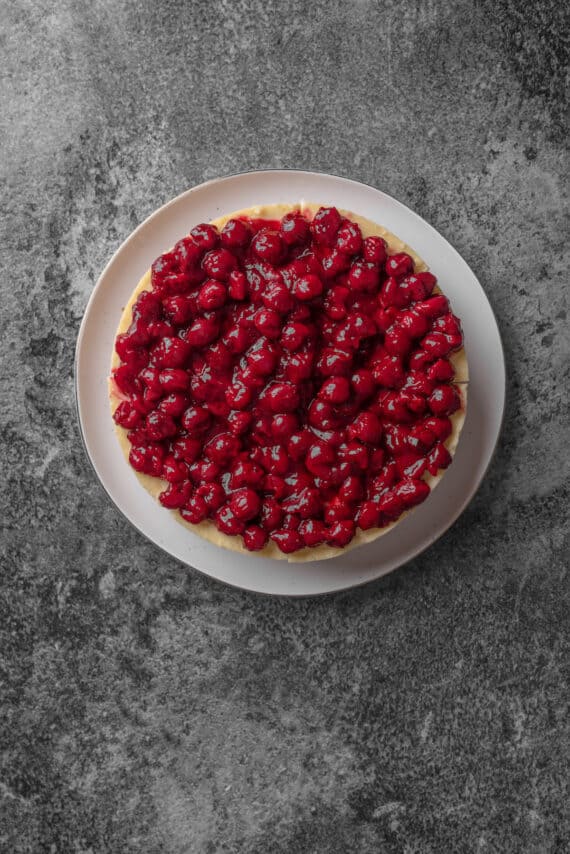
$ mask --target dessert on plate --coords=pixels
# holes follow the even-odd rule
[[[331,558],[383,535],[428,497],[451,463],[465,418],[468,368],[460,322],[421,258],[387,229],[347,211],[305,203],[297,206],[275,204],[245,209],[196,226],[171,249],[160,256],[139,282],[123,312],[117,332],[109,385],[111,409],[121,447],[142,485],[168,510],[198,535],[226,549],[297,561]]]

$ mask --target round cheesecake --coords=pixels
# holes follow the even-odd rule
[[[142,486],[158,499],[157,512],[170,512],[194,533],[225,549],[290,561],[315,561],[333,557],[385,534],[428,497],[452,462],[464,421],[467,401],[468,369],[460,323],[421,257],[388,230],[351,212],[305,203],[295,206],[274,204],[241,210],[196,227],[156,261],[135,288],[119,322],[109,384],[111,411],[121,447]]]

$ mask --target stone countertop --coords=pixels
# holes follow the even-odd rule
[[[0,615],[2,683],[0,850],[8,852],[207,852],[344,854],[348,852],[564,852],[570,850],[568,671],[569,554],[568,487],[569,370],[566,103],[564,95],[568,22],[563,3],[508,0],[435,4],[383,2],[172,2],[15,0],[4,6],[2,209],[1,459],[3,476]],[[505,345],[509,377],[506,423],[495,462],[475,500],[449,532],[418,559],[383,580],[353,592],[307,601],[272,600],[223,587],[170,560],[137,534],[108,503],[83,453],[75,417],[72,372],[76,334],[87,299],[104,264],[130,231],[158,206],[195,183],[238,170],[289,166],[331,172],[378,186],[420,213],[457,247],[478,275],[497,314]]]

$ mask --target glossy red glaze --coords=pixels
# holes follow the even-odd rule
[[[210,224],[200,224],[151,266],[152,289],[140,295],[133,306],[131,327],[115,341],[121,363],[112,374],[122,399],[113,416],[116,423],[128,431],[131,464],[136,471],[168,481],[159,501],[193,524],[209,519],[223,534],[242,537],[245,548],[257,552],[271,540],[286,554],[325,543],[342,549],[351,542],[357,526],[364,530],[385,526],[426,498],[430,491],[422,476],[446,468],[452,459],[444,443],[452,431],[450,417],[461,405],[449,356],[462,343],[461,326],[443,295],[432,293],[437,279],[429,272],[415,272],[412,258],[406,253],[389,254],[386,242],[380,237],[363,238],[360,227],[333,208],[321,208],[311,221],[296,210],[277,221],[241,218],[230,220],[220,232]]]

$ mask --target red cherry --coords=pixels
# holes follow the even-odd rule
[[[271,474],[280,476],[284,475],[288,472],[290,465],[290,461],[285,448],[281,445],[266,446],[261,449],[262,453],[262,463],[267,472]]]
[[[450,352],[451,346],[446,336],[439,332],[432,331],[422,339],[421,344],[422,349],[432,358],[445,356]]]
[[[143,291],[139,296],[134,304],[132,312],[134,321],[139,320],[146,323],[160,318],[162,311],[162,304],[159,296],[151,291]]]
[[[276,544],[283,553],[288,554],[292,553],[303,547],[303,540],[296,530],[279,529],[273,531],[270,535],[270,537]]]
[[[154,442],[139,446],[133,444],[129,454],[129,461],[132,467],[138,472],[158,477],[160,477],[162,470],[162,462],[165,455],[165,450],[162,444]]]
[[[198,439],[187,437],[182,437],[172,442],[172,451],[175,458],[183,460],[188,463],[192,463],[197,459],[201,452],[202,448],[202,441]]]
[[[293,352],[299,349],[310,335],[311,331],[309,327],[301,323],[294,322],[286,324],[283,328],[280,342],[282,347],[286,350]]]
[[[452,458],[449,452],[443,443],[437,443],[428,456],[427,465],[428,470],[432,475],[436,475],[439,470],[447,468],[452,463]]]
[[[355,372],[351,377],[351,381],[354,392],[362,399],[369,397],[375,392],[376,385],[372,371],[363,368]]]
[[[234,459],[238,452],[240,447],[239,439],[232,434],[228,432],[226,433],[221,433],[210,439],[204,447],[204,454],[211,460],[219,465],[223,465]]]
[[[263,394],[260,398],[260,402],[268,409],[272,412],[293,412],[299,407],[299,397],[297,389],[293,384],[286,382],[272,382],[265,390]]]
[[[385,355],[374,365],[373,374],[376,383],[387,388],[399,388],[404,384],[405,378],[401,357],[397,355]]]
[[[219,235],[217,229],[209,223],[201,223],[193,228],[190,232],[195,244],[204,252],[214,249],[219,244]]]
[[[370,262],[364,261],[357,261],[351,266],[348,278],[348,285],[353,291],[369,293],[374,293],[378,289],[380,282],[380,274],[378,266]]]
[[[230,430],[234,435],[239,436],[245,433],[248,429],[252,420],[252,414],[249,412],[236,410],[234,411],[230,411],[227,417],[227,423]]]
[[[184,462],[176,459],[173,455],[169,455],[164,459],[162,471],[162,477],[169,482],[173,483],[182,481],[188,479],[188,467]]]
[[[245,274],[239,270],[232,270],[228,278],[228,292],[230,297],[234,300],[240,301],[245,300],[247,293],[247,280]]]
[[[164,337],[157,346],[153,356],[156,365],[162,368],[181,368],[186,365],[191,351],[191,343],[180,338],[170,337]]]
[[[178,428],[174,419],[170,416],[158,410],[149,413],[146,419],[145,425],[145,429],[149,438],[153,440],[159,440],[173,436],[178,432]]]
[[[203,269],[210,278],[224,282],[227,280],[230,274],[235,268],[237,263],[234,255],[225,248],[210,250],[204,257],[202,264]]]
[[[336,236],[336,246],[340,251],[349,255],[356,255],[360,250],[363,243],[362,233],[360,227],[355,223],[348,220],[344,220]]]
[[[364,260],[379,265],[384,264],[387,256],[387,245],[385,240],[377,236],[370,236],[365,239],[363,243],[363,254]]]
[[[306,519],[301,522],[298,529],[298,533],[303,539],[305,545],[309,547],[314,547],[326,541],[327,535],[327,528],[325,524],[319,520],[313,519]]]
[[[220,483],[214,481],[199,485],[196,491],[196,495],[203,499],[207,507],[211,511],[215,511],[221,507],[225,502],[225,492]]]
[[[339,376],[335,377],[331,377],[324,382],[319,392],[319,397],[331,403],[342,403],[349,399],[350,393],[350,385],[349,381],[346,377]]]
[[[283,260],[286,249],[286,245],[280,233],[270,229],[262,229],[254,237],[251,245],[254,253],[263,260],[273,265],[278,264]]]
[[[223,228],[220,235],[222,246],[230,249],[241,248],[247,245],[251,237],[251,231],[247,223],[242,220],[235,219],[231,219],[226,222]]]
[[[351,520],[336,521],[329,529],[328,534],[328,542],[332,545],[341,548],[345,547],[353,539],[355,528],[355,522]]]
[[[291,435],[287,444],[287,450],[290,456],[293,460],[297,461],[303,458],[314,440],[315,434],[309,430],[302,430]]]
[[[318,430],[325,431],[336,428],[337,421],[335,409],[332,404],[315,398],[310,405],[308,410],[307,417],[309,424],[314,428]]]
[[[184,334],[184,341],[192,348],[204,347],[212,342],[217,338],[219,331],[219,326],[217,318],[212,314],[208,313],[202,317],[197,318],[186,331]]]
[[[317,476],[326,475],[331,463],[335,460],[335,454],[332,448],[323,442],[318,440],[311,445],[305,457],[305,464],[308,470],[313,474]]]
[[[256,327],[260,333],[270,338],[278,338],[281,333],[281,328],[282,324],[280,315],[274,309],[262,308],[256,312],[254,321]]]
[[[396,496],[401,499],[404,505],[408,509],[424,501],[428,496],[430,492],[429,486],[422,480],[411,478],[405,478],[393,489]]]
[[[250,525],[245,530],[243,536],[244,546],[250,551],[259,551],[265,546],[268,540],[268,535],[262,528],[256,525]]]
[[[338,450],[339,457],[350,464],[352,470],[356,472],[361,471],[365,471],[368,465],[369,459],[369,453],[366,447],[357,441],[351,441],[341,445]]]
[[[250,460],[239,460],[232,466],[229,482],[229,489],[235,490],[243,486],[252,486],[260,489],[264,479],[265,473],[261,466]]]
[[[170,483],[166,490],[160,493],[158,497],[161,504],[168,509],[181,509],[189,500],[192,486],[189,481],[184,481],[180,483]]]
[[[287,214],[282,218],[280,226],[280,232],[283,239],[287,245],[298,245],[306,243],[310,236],[309,225],[307,221],[299,211],[295,211]]]
[[[378,417],[373,412],[363,412],[357,416],[355,420],[348,428],[348,435],[350,439],[358,439],[363,442],[371,444],[375,444],[380,441],[382,434],[382,425]]]
[[[351,264],[350,255],[346,254],[338,249],[325,247],[321,250],[320,261],[321,271],[324,278],[328,280],[334,279],[349,269]]]
[[[419,339],[426,333],[429,327],[429,324],[427,319],[412,309],[404,312],[400,315],[399,322],[400,327],[404,330],[409,337],[413,339]]]
[[[360,507],[356,516],[356,524],[363,530],[367,530],[380,526],[381,514],[377,504],[372,501],[365,501]]]
[[[449,385],[438,385],[434,390],[428,399],[428,403],[431,410],[435,415],[450,415],[454,412],[459,409],[461,405],[461,401],[457,392],[453,386]]]
[[[174,253],[164,253],[155,260],[151,267],[151,283],[154,288],[160,288],[165,277],[173,273],[175,273],[178,268],[177,260]]]
[[[235,536],[243,533],[245,529],[245,525],[243,521],[237,518],[233,513],[229,505],[225,505],[216,511],[214,517],[214,521],[218,529],[223,533],[229,536]]]
[[[301,350],[291,354],[285,365],[285,372],[287,379],[296,384],[300,384],[302,381],[311,377],[313,372],[314,357],[311,352]]]
[[[189,498],[185,507],[180,509],[180,513],[183,519],[192,524],[198,524],[206,519],[208,513],[208,509],[202,497],[195,495]]]
[[[413,260],[407,253],[401,252],[390,256],[385,263],[386,275],[397,277],[403,276],[412,271],[414,266]]]
[[[326,376],[340,375],[347,376],[351,373],[353,354],[346,350],[335,348],[325,348],[322,352],[321,356],[317,364],[320,373]]]
[[[420,453],[424,453],[432,448],[437,438],[435,433],[429,429],[423,424],[419,423],[412,427],[408,436],[407,440],[411,450]]]
[[[447,416],[439,417],[432,416],[423,421],[423,426],[432,431],[436,435],[439,440],[444,441],[452,433],[452,425],[450,420]]]
[[[165,298],[162,302],[164,312],[168,319],[174,324],[180,326],[192,319],[195,313],[195,298],[182,295],[178,295]]]
[[[296,514],[304,520],[319,513],[321,508],[321,502],[320,493],[313,487],[307,486],[287,498],[283,503],[283,510],[287,513],[292,513]]]
[[[401,478],[406,477],[420,478],[426,470],[427,463],[422,454],[415,452],[407,452],[397,457],[396,461],[398,473]]]
[[[269,284],[266,290],[262,295],[262,299],[265,306],[281,314],[285,314],[293,308],[294,302],[290,292],[284,282],[276,281]]]
[[[377,505],[383,523],[394,521],[401,515],[405,508],[404,502],[401,497],[396,494],[394,490],[383,492],[383,494],[377,498]]]
[[[189,399],[187,395],[180,392],[172,392],[162,399],[159,404],[159,410],[171,416],[176,417],[180,416],[185,410],[189,403]]]
[[[181,391],[187,390],[190,384],[190,378],[186,370],[181,369],[172,368],[161,370],[159,374],[159,381],[160,385],[166,392]]]
[[[336,236],[341,224],[341,217],[337,209],[333,207],[321,207],[315,215],[310,227],[314,239],[316,243],[327,246],[333,246]]]
[[[324,522],[329,525],[342,520],[353,518],[353,510],[349,502],[344,501],[340,496],[336,496],[326,507],[324,514]]]
[[[296,298],[303,301],[312,299],[320,295],[323,290],[323,284],[319,277],[313,274],[309,274],[296,280],[293,285],[293,293]]]
[[[361,479],[354,475],[349,475],[341,486],[338,494],[341,499],[348,502],[355,502],[361,500],[363,493],[363,488]]]
[[[246,521],[250,520],[257,516],[261,508],[261,501],[258,495],[253,489],[245,487],[236,491],[231,497],[229,505],[234,515],[239,519]]]
[[[191,406],[185,411],[181,420],[183,428],[190,434],[194,435],[202,432],[206,429],[210,422],[211,417],[209,412],[205,407]]]
[[[410,351],[412,344],[411,338],[403,327],[398,325],[394,325],[389,328],[385,334],[384,342],[384,346],[388,354],[395,356],[406,356]]]
[[[197,302],[200,308],[204,311],[211,311],[224,305],[227,299],[227,290],[223,283],[214,279],[209,279],[202,286],[198,294]]]
[[[424,316],[433,320],[449,311],[449,302],[445,296],[441,294],[437,295],[418,303],[414,306],[414,310]]]
[[[251,336],[249,332],[244,326],[234,325],[228,329],[223,339],[223,342],[230,352],[236,354],[242,353],[248,348],[251,343]]]
[[[408,442],[409,431],[401,425],[385,425],[383,438],[386,449],[394,456],[407,452],[409,447]]]
[[[279,353],[275,346],[270,342],[265,339],[260,339],[250,350],[247,355],[247,362],[251,369],[256,375],[261,377],[268,376],[274,371],[279,359]]]
[[[288,440],[291,436],[299,427],[299,421],[298,416],[292,413],[282,413],[273,416],[271,423],[271,432],[274,437],[278,439]]]
[[[448,360],[444,358],[438,358],[433,364],[428,367],[426,374],[428,379],[433,382],[445,382],[452,379],[454,375],[454,368]]]
[[[275,498],[270,497],[266,497],[263,502],[263,503],[260,515],[260,523],[264,530],[270,531],[280,527],[284,514],[280,504]]]

